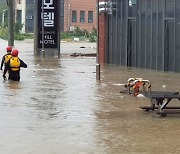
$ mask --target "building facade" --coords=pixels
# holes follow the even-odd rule
[[[33,32],[34,22],[34,0],[16,0],[15,3],[15,22],[23,25],[23,27],[21,31],[23,32],[21,33],[29,32],[27,33],[31,33]]]
[[[22,32],[23,33],[33,33],[34,31],[34,12],[35,14],[34,0],[16,0],[15,3],[15,22],[16,22],[23,25]],[[61,0],[59,6],[60,4],[60,9],[61,7],[59,14],[60,12],[60,28],[62,32],[64,28],[64,12],[63,14],[64,8],[64,0]]]
[[[100,13],[99,18],[99,56],[100,54],[99,61],[102,62],[127,66],[132,67],[145,68],[150,69],[167,71],[180,72],[180,6],[180,0],[108,0],[106,7],[111,11],[107,12]],[[101,32],[101,27],[105,29],[104,32],[105,33]]]
[[[97,1],[95,0],[64,0],[64,31],[74,31],[72,30],[76,27],[80,27],[81,29],[85,29],[89,31],[92,31],[93,27],[96,28],[97,26],[97,6],[96,8]]]
[[[96,0],[89,1],[87,0],[82,0],[85,1],[79,0],[61,0],[59,6],[60,4],[60,27],[61,31],[72,31],[77,27],[88,30],[88,31],[92,31],[92,29],[97,27],[97,17]],[[23,25],[22,31],[23,33],[28,32],[32,33],[34,28],[34,0],[16,0],[15,3],[15,13],[16,19],[15,21]]]

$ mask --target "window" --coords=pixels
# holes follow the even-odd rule
[[[17,10],[17,23],[22,24],[22,10]]]
[[[93,23],[93,11],[88,11],[88,23]]]
[[[80,21],[81,23],[85,23],[85,11],[80,11]]]
[[[137,1],[136,3],[136,0],[129,0],[129,6],[136,5]]]
[[[129,0],[128,12],[128,16],[131,17],[135,17],[137,13],[137,5],[135,4],[137,4],[136,0]],[[147,1],[143,1],[141,2],[145,2]]]
[[[76,11],[72,11],[72,23],[76,23],[77,21],[77,12]]]

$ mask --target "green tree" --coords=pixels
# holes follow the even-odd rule
[[[0,0],[0,25],[2,25],[2,16],[3,10],[4,10],[8,8],[7,5],[6,0]],[[6,12],[5,20],[5,24],[7,24],[7,14]]]

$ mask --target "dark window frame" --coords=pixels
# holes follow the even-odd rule
[[[93,23],[93,11],[88,11],[88,23]]]
[[[85,11],[80,11],[80,23],[85,23]]]
[[[72,23],[77,23],[77,11],[73,10],[72,11]]]

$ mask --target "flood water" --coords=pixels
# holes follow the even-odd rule
[[[0,86],[0,146],[0,153],[7,154],[57,154],[86,153],[90,154],[97,153],[108,154],[151,153],[180,153],[179,141],[180,127],[180,115],[168,115],[165,117],[161,117],[151,112],[145,112],[138,107],[151,104],[148,98],[136,98],[119,92],[124,89],[123,84],[131,77],[140,77],[150,80],[152,84],[152,90],[161,91],[180,91],[180,74],[176,73],[170,73],[141,69],[131,69],[124,67],[112,65],[101,65],[101,82],[96,81],[95,66],[97,60],[93,57],[72,57],[67,54],[61,54],[60,59],[35,57],[33,54],[31,45],[27,44],[21,49],[20,58],[28,64],[28,68],[21,70],[21,82],[0,81]],[[21,43],[17,43],[17,47],[21,48]]]

